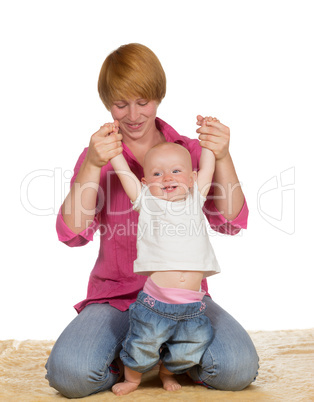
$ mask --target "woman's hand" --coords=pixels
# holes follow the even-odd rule
[[[218,119],[210,117],[204,117],[198,114],[197,119],[197,125],[202,126],[195,131],[199,134],[200,145],[210,150],[214,153],[216,161],[220,160],[227,156],[229,153],[230,129],[226,126],[221,123]]]
[[[108,163],[109,160],[123,152],[122,143],[122,136],[119,132],[119,123],[116,119],[113,123],[107,123],[101,126],[99,130],[91,136],[90,142],[88,150],[86,157],[86,162],[93,166],[99,167],[100,168]]]
[[[215,205],[219,212],[229,221],[231,221],[239,215],[244,203],[244,197],[229,150],[230,132],[229,128],[221,123],[218,119],[210,117],[203,117],[200,115],[197,116],[197,124],[201,127],[196,131],[199,133],[200,145],[211,150],[214,154],[216,159],[215,168],[215,184],[214,189]]]

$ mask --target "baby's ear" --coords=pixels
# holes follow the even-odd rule
[[[146,185],[147,183],[145,178],[144,176],[141,180],[142,184]]]

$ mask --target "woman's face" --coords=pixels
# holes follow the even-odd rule
[[[140,98],[136,99],[122,100],[115,101],[111,109],[112,118],[119,121],[120,131],[123,136],[123,140],[126,144],[131,141],[143,139],[142,138],[147,135],[155,135],[157,130],[155,125],[155,121],[158,105],[156,101],[149,101],[145,99]]]

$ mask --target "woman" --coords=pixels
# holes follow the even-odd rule
[[[128,44],[119,48],[107,57],[101,69],[98,85],[99,94],[106,108],[111,111],[113,119],[119,122],[120,132],[109,135],[112,131],[112,124],[105,124],[91,138],[89,147],[83,151],[74,170],[71,189],[63,204],[57,219],[57,231],[60,240],[71,247],[86,245],[98,229],[101,235],[99,255],[90,277],[87,298],[75,306],[79,314],[62,333],[55,344],[47,363],[47,378],[51,386],[68,398],[78,398],[109,389],[121,378],[118,359],[122,342],[128,330],[128,308],[144,285],[146,277],[133,274],[133,262],[136,257],[136,226],[138,217],[113,170],[109,160],[122,152],[133,172],[140,180],[143,176],[143,162],[146,152],[154,146],[165,141],[179,143],[189,150],[194,169],[197,169],[201,151],[200,141],[181,136],[170,126],[156,117],[158,106],[166,93],[166,77],[159,60],[151,50],[141,44]],[[206,294],[205,301],[214,332],[210,345],[203,357],[203,366],[194,366],[189,372],[190,377],[197,383],[216,389],[227,390],[242,390],[254,380],[258,369],[258,358],[253,344],[245,330]],[[229,152],[229,128],[208,117],[209,125],[202,124],[205,117],[198,115],[197,120],[199,137],[203,145],[214,152],[216,160],[214,180],[204,211],[213,229],[222,233],[235,234],[246,227],[248,209]],[[202,289],[208,292],[206,280],[202,281]]]

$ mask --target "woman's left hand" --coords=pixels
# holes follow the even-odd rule
[[[218,119],[210,117],[204,117],[198,114],[197,119],[197,125],[202,126],[195,131],[199,134],[200,145],[210,150],[214,153],[216,161],[222,159],[228,155],[229,151],[230,131],[229,127],[222,124]]]

